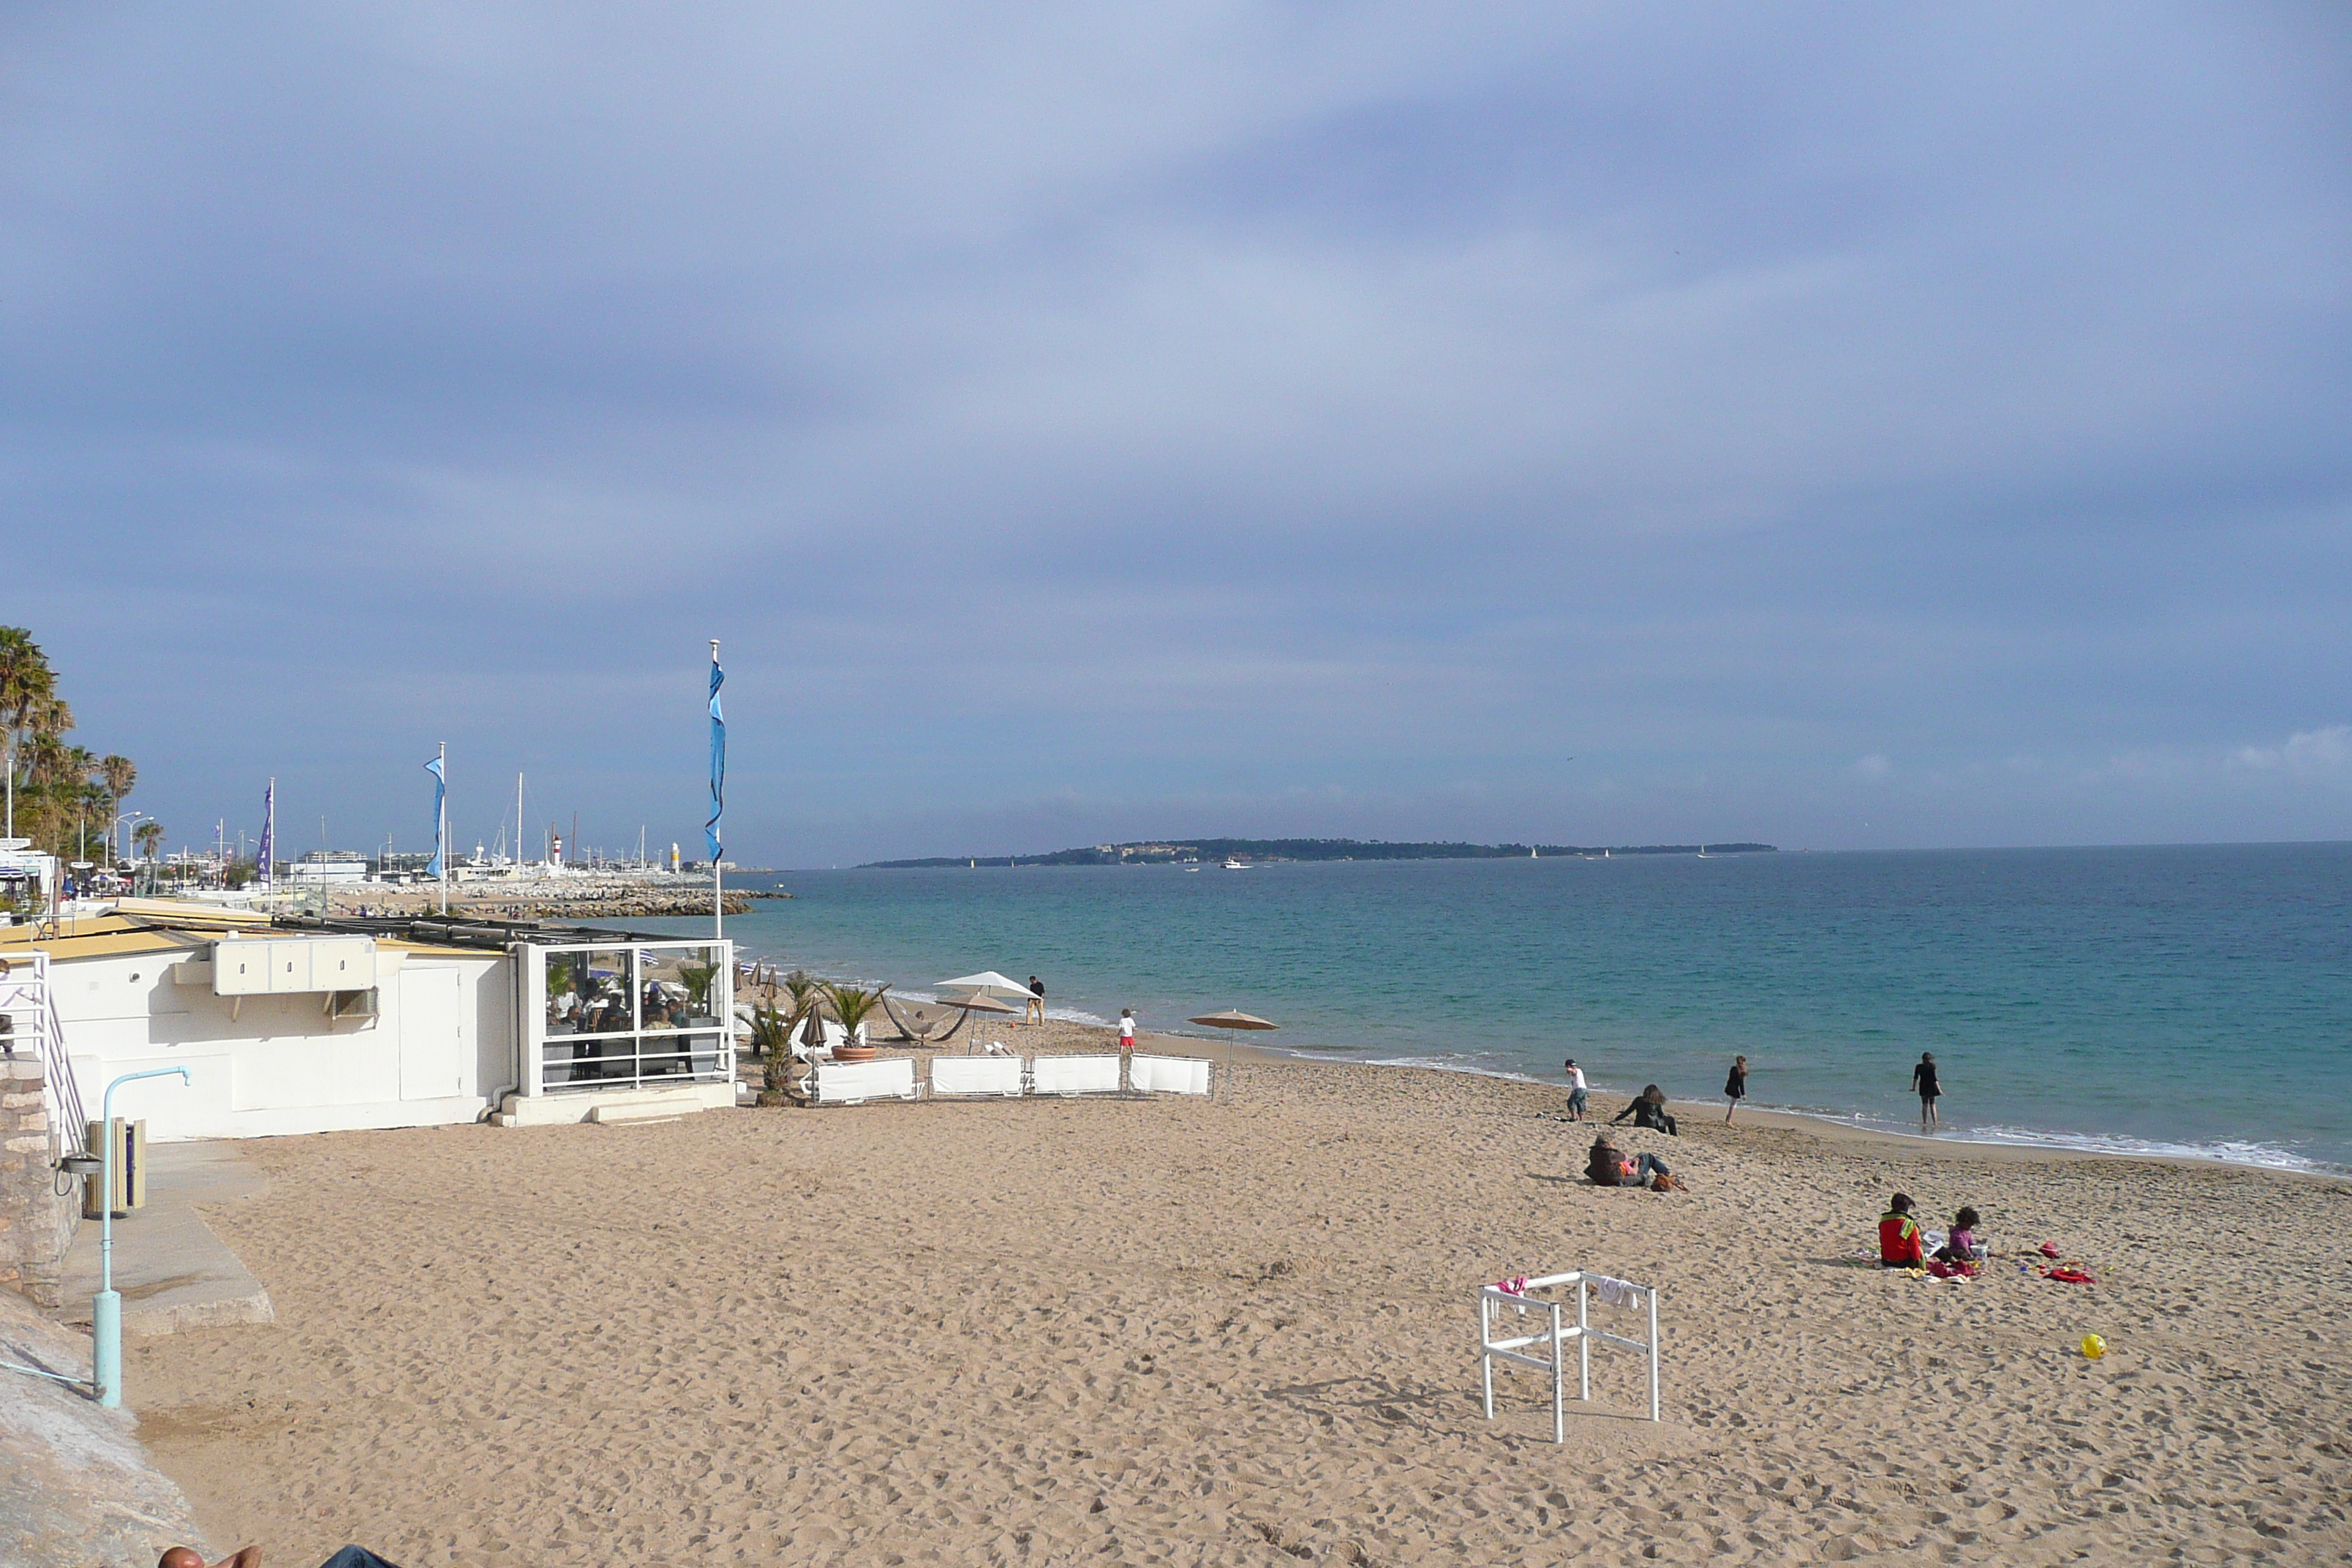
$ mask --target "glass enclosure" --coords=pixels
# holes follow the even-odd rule
[[[531,1027],[531,1091],[551,1094],[601,1089],[674,1086],[690,1082],[727,1081],[732,1075],[731,942],[665,942],[551,947],[530,946],[526,965]]]

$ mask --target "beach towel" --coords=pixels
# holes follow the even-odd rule
[[[2042,1277],[2047,1279],[2062,1282],[2077,1283],[2096,1283],[2095,1279],[2078,1268],[2069,1265],[2063,1265],[2058,1268],[2042,1271]]]
[[[1513,1295],[1524,1295],[1526,1288],[1528,1276],[1514,1276],[1495,1282],[1493,1288],[1507,1294]]]
[[[1606,1305],[1630,1307],[1639,1304],[1640,1288],[1629,1282],[1610,1277],[1588,1274],[1587,1279],[1593,1287],[1600,1301]]]

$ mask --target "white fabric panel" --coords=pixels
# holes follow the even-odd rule
[[[855,1103],[876,1098],[916,1099],[917,1092],[913,1058],[898,1058],[856,1063],[823,1062],[817,1066],[817,1098],[819,1104]]]
[[[1139,1054],[1130,1058],[1129,1079],[1131,1087],[1139,1091],[1202,1095],[1210,1094],[1211,1064],[1205,1060]]]
[[[1120,1086],[1120,1058],[1116,1056],[1040,1056],[1033,1058],[1031,1071],[1033,1092],[1039,1094],[1072,1095],[1076,1094],[1117,1092]]]
[[[933,1095],[992,1095],[1018,1098],[1024,1091],[1024,1064],[1018,1057],[940,1056],[931,1058],[930,1086]]]

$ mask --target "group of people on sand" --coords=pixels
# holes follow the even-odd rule
[[[1914,1201],[1906,1192],[1893,1194],[1887,1210],[1879,1219],[1880,1266],[1884,1268],[1923,1269],[1940,1278],[1976,1274],[1990,1250],[1977,1236],[1983,1220],[1976,1207],[1962,1205],[1955,1214],[1944,1242],[1930,1253],[1926,1250],[1927,1237],[1913,1214]]]
[[[1588,1160],[1587,1175],[1597,1186],[1642,1185],[1663,1191],[1677,1185],[1663,1161],[1649,1152],[1630,1158],[1614,1147],[1605,1131],[1597,1137]],[[1632,1122],[1633,1127],[1679,1136],[1679,1121],[1667,1109],[1667,1099],[1659,1084],[1648,1084],[1611,1120],[1611,1126]],[[1937,1103],[1941,1093],[1933,1053],[1924,1053],[1912,1071],[1911,1087],[1921,1098],[1923,1131],[1937,1127]],[[1591,1120],[1587,1075],[1573,1057],[1566,1058],[1562,1068],[1570,1084],[1567,1119],[1580,1123]],[[1731,1124],[1739,1103],[1747,1097],[1748,1065],[1745,1055],[1736,1055],[1722,1091],[1727,1100],[1726,1125]],[[1966,1221],[1955,1219],[1954,1237],[1969,1236],[1977,1220],[1974,1209],[1962,1209]],[[1972,1263],[1966,1257],[1941,1260],[1956,1268]],[[1909,1198],[1896,1194],[1897,1202],[1907,1215]]]
[[[1636,1126],[1655,1128],[1678,1136],[1675,1120],[1665,1111],[1665,1098],[1658,1085],[1651,1084],[1612,1121],[1618,1124],[1631,1119]],[[1922,1131],[1933,1131],[1939,1127],[1937,1106],[1941,1095],[1937,1068],[1932,1052],[1924,1052],[1911,1072],[1911,1089],[1920,1097]],[[1564,1071],[1570,1086],[1567,1107],[1570,1121],[1588,1121],[1588,1085],[1585,1074],[1572,1056],[1564,1061]],[[1738,1054],[1728,1071],[1723,1092],[1727,1101],[1726,1125],[1732,1124],[1738,1104],[1748,1096],[1748,1058]]]

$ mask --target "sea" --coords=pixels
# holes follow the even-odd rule
[[[743,880],[793,893],[727,921],[742,956],[924,997],[936,981],[984,969],[1044,979],[1055,1015],[1103,1022],[1131,1006],[1146,1029],[1213,1036],[1187,1018],[1237,1008],[1278,1024],[1244,1043],[1307,1057],[1559,1081],[1572,1055],[1597,1088],[1625,1093],[1656,1082],[1684,1113],[1708,1115],[1736,1053],[1748,1058],[1749,1104],[1890,1131],[1917,1130],[1911,1066],[1932,1051],[1941,1070],[1943,1139],[2197,1158],[2287,1169],[2352,1171],[2352,843],[2282,845],[1286,863],[1239,870],[1168,866],[800,871]]]

